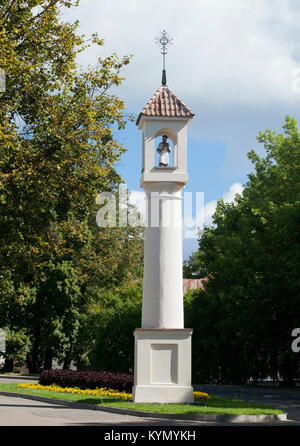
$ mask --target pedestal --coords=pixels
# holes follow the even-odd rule
[[[193,396],[193,389],[191,385],[191,343],[192,329],[155,329],[157,328],[147,329],[141,328],[135,330],[134,334],[135,338],[135,359],[133,397],[133,402],[162,403],[191,403],[194,401]]]

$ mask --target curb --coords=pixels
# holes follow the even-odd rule
[[[18,393],[0,391],[0,395],[12,397],[20,397],[26,399],[38,401],[47,403],[51,403],[73,407],[73,408],[94,410],[125,415],[152,418],[159,418],[177,420],[182,420],[216,422],[229,422],[233,423],[250,422],[265,422],[288,421],[287,417],[287,413],[272,415],[222,415],[188,414],[170,414],[145,412],[127,409],[116,408],[85,403],[81,403],[57,399]]]
[[[26,380],[37,381],[39,380],[39,376],[24,375],[24,376],[19,375],[15,375],[13,376],[0,374],[0,380],[3,379],[11,379],[20,381],[21,380]]]

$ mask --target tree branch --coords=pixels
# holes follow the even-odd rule
[[[6,20],[4,20],[3,25],[4,26],[8,19],[10,10],[11,10],[13,6],[16,2],[18,0],[12,0],[10,5],[5,13],[3,14],[2,18],[4,19],[6,16]]]

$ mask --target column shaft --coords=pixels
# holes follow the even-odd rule
[[[181,195],[182,186],[172,184],[167,187],[166,184],[161,184],[159,188],[156,183],[155,190],[147,188],[148,211],[148,224],[145,232],[144,253],[144,269],[142,323],[142,328],[184,328],[183,311],[182,261],[182,260]]]

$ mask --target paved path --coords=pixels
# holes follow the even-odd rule
[[[9,397],[0,395],[0,426],[88,426],[90,425],[105,426],[218,426],[233,425],[225,423],[190,421],[146,418],[136,416],[116,414],[73,407],[52,403],[45,403],[17,397]],[[293,424],[300,425],[300,390],[286,389],[275,389],[257,388],[238,386],[225,386],[207,385],[205,386],[194,386],[198,389],[209,393],[231,398],[241,398],[247,400],[273,404],[287,412],[289,418],[295,422],[285,422],[265,423],[268,425],[288,425]],[[26,377],[9,377],[0,375],[0,383],[8,382],[37,382],[38,378]],[[250,423],[253,426],[262,424]],[[234,426],[241,425],[234,422]]]
[[[287,413],[289,419],[298,421],[300,425],[300,388],[288,388],[249,386],[219,385],[202,385],[198,386],[194,386],[195,390],[199,390],[205,392],[229,398],[233,398],[242,399],[246,401],[260,402],[264,404],[271,404]]]
[[[104,412],[99,410],[92,410],[75,407],[65,406],[53,403],[47,403],[16,397],[9,397],[0,395],[0,426],[232,426],[249,425],[249,423],[223,423],[211,422],[189,421],[155,418],[146,418],[129,415],[124,415]],[[251,426],[273,425],[277,426],[282,425],[287,426],[295,423],[291,422],[278,422],[273,423],[250,423]]]
[[[2,374],[0,374],[0,384],[3,383],[21,383],[36,382],[36,384],[39,380],[39,378],[35,376],[29,376],[31,375],[25,376],[19,376],[15,375],[11,376]]]
[[[83,409],[76,407],[71,407],[53,403],[47,403],[26,399],[14,397],[9,397],[0,395],[0,426],[101,426],[181,426],[214,425],[222,425],[225,423],[211,423],[163,419],[147,418],[103,412],[94,410]]]

